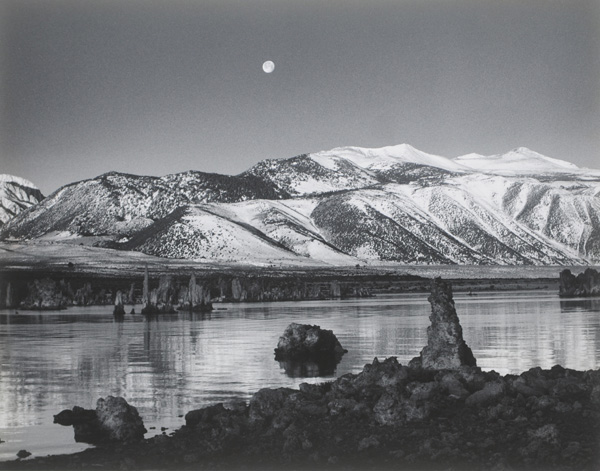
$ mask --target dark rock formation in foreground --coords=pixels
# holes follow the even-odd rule
[[[186,414],[186,425],[170,436],[160,435],[136,444],[87,450],[76,455],[51,457],[22,463],[10,462],[10,469],[97,469],[100,463],[104,469],[351,469],[441,470],[554,471],[594,471],[600,468],[600,371],[579,372],[556,366],[549,370],[534,368],[520,375],[501,375],[470,366],[438,370],[401,366],[394,357],[366,365],[360,374],[347,374],[332,382],[314,385],[301,383],[299,390],[285,388],[260,390],[246,403],[218,404]]]
[[[426,469],[592,469],[599,463],[597,449],[600,414],[600,373],[567,370],[557,366],[548,371],[535,368],[519,376],[501,376],[494,372],[485,373],[475,367],[463,366],[455,369],[432,370],[402,366],[393,357],[382,362],[376,360],[357,375],[346,375],[331,383],[316,385],[302,384],[299,389],[263,389],[253,396],[248,406],[237,404],[227,409],[220,405],[188,413],[185,426],[172,439],[203,445],[187,455],[187,461],[202,463],[212,458],[203,449],[213,449],[253,463],[274,463],[296,467],[352,467],[366,464],[370,467],[413,469],[426,465]]]
[[[600,273],[594,269],[588,268],[582,273],[580,273],[576,276],[567,269],[563,270],[560,274],[559,295],[561,297],[577,297],[600,296]]]
[[[146,430],[136,408],[130,405],[121,397],[108,396],[97,400],[96,410],[86,409],[76,406],[71,410],[65,410],[54,416],[54,423],[67,426],[73,425],[75,434],[75,441],[95,444],[113,441],[126,443],[142,440]]]
[[[420,365],[425,368],[438,369],[453,369],[463,366],[476,366],[476,361],[471,350],[463,339],[462,330],[453,300],[451,285],[440,278],[431,281],[431,293],[428,299],[431,305],[432,312],[430,318],[431,324],[427,330],[428,345],[421,351],[420,356],[412,360],[411,365],[416,366]]]

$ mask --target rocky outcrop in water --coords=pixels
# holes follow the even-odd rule
[[[136,408],[130,405],[121,397],[108,396],[97,400],[96,410],[86,409],[76,406],[71,410],[65,410],[54,416],[54,423],[67,426],[73,425],[75,433],[75,441],[95,444],[114,441],[126,443],[139,441],[143,439],[146,430]]]
[[[224,301],[243,302],[280,301],[289,301],[311,299],[329,299],[355,297],[372,297],[370,288],[359,281],[351,281],[325,280],[321,281],[315,280],[310,281],[293,278],[286,279],[246,277],[234,277],[230,279],[222,278],[212,283],[219,291],[219,299]]]
[[[142,301],[142,308],[141,313],[145,315],[164,313],[176,313],[173,305],[176,301],[176,290],[172,277],[167,275],[161,275],[159,279],[159,285],[157,288],[150,290],[149,285],[149,277],[148,268],[146,265],[144,275]]]
[[[5,300],[4,307],[8,308],[12,308],[15,307],[15,300],[14,291],[12,283],[8,282],[7,284],[6,291],[6,295]]]
[[[428,299],[431,305],[430,325],[427,329],[428,344],[424,347],[419,356],[410,363],[414,366],[433,369],[453,369],[462,366],[476,366],[476,361],[471,350],[463,339],[462,330],[455,308],[452,293],[452,286],[439,277],[431,281],[431,293]]]
[[[210,290],[206,289],[203,285],[197,283],[196,277],[192,273],[188,286],[181,289],[179,297],[179,310],[183,311],[198,312],[210,312],[212,309],[212,304],[210,298]]]
[[[80,306],[86,306],[94,303],[94,298],[91,283],[87,282],[80,288],[76,291],[73,304]]]
[[[131,283],[130,286],[127,296],[126,301],[127,304],[134,305],[136,304],[135,291],[135,283]]]
[[[145,267],[143,283],[142,306],[141,314],[154,314],[158,312],[157,305],[156,293],[150,293],[149,282],[149,277],[148,266],[146,265]]]
[[[330,330],[321,329],[320,326],[314,325],[291,323],[285,330],[283,334],[279,339],[278,344],[275,350],[275,356],[276,360],[294,360],[298,361],[311,360],[318,360],[324,357],[342,357],[347,351],[341,345],[334,333]]]
[[[32,453],[24,449],[18,451],[17,456],[20,459],[24,459],[30,456],[31,456]]]
[[[28,284],[28,295],[20,304],[20,309],[41,310],[54,310],[65,309],[67,304],[67,299],[64,292],[64,284],[58,283],[48,277],[43,279],[37,279]]]
[[[121,291],[120,290],[116,292],[115,301],[115,305],[113,311],[113,315],[116,317],[123,317],[125,314],[125,310],[123,304],[123,295]]]
[[[596,269],[587,268],[584,272],[577,275],[572,274],[570,270],[566,269],[560,273],[559,296],[562,297],[577,297],[600,296],[600,274]]]
[[[275,360],[279,361],[289,377],[315,377],[333,374],[336,366],[347,351],[342,346],[334,333],[330,330],[321,329],[320,326],[292,323],[286,328],[275,349]]]

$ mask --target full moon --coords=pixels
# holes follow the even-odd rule
[[[270,73],[274,71],[275,66],[273,62],[269,60],[270,61],[265,61],[262,66],[264,72],[266,73]]]

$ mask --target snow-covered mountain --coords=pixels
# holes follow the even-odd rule
[[[0,227],[4,224],[26,209],[36,204],[44,198],[41,192],[34,184],[27,180],[19,177],[5,174],[0,174]]]
[[[98,177],[64,186],[55,192],[31,210],[27,217],[19,218],[3,229],[0,238],[37,238],[50,233],[63,233],[84,236],[130,236],[169,214],[176,208],[189,204],[205,202],[231,202],[262,198],[280,198],[289,196],[253,176],[228,176],[191,171],[159,177],[140,176],[111,172]]]
[[[424,153],[406,144],[373,149],[357,147],[343,147],[316,153],[302,155],[288,159],[264,160],[243,174],[252,175],[293,196],[358,189],[386,183],[406,183],[426,178],[438,178],[453,173],[471,172],[471,169],[444,157]]]
[[[565,174],[572,173],[581,175],[584,174],[586,169],[581,169],[575,165],[569,162],[548,157],[524,147],[520,147],[505,154],[486,156],[474,153],[461,156],[454,159],[454,162],[468,168],[489,173],[506,175],[549,174]]]
[[[319,263],[340,265],[389,262],[417,264],[587,264],[600,262],[600,171],[585,169],[520,148],[502,155],[488,157],[472,154],[453,159],[427,154],[405,144],[377,149],[346,147],[284,159],[263,161],[236,177],[189,172],[158,178],[112,173],[64,187],[0,229],[0,237],[6,240],[66,237],[84,241],[87,235],[110,247],[173,258],[267,264]]]
[[[342,147],[316,153],[310,155],[310,158],[325,167],[335,169],[338,163],[345,161],[351,162],[358,167],[373,171],[383,171],[392,169],[400,165],[409,164],[434,167],[455,172],[459,172],[467,170],[461,164],[447,158],[423,152],[407,144],[399,144],[401,145],[383,147],[374,149],[357,147]]]

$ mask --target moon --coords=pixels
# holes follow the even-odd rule
[[[275,67],[274,63],[272,61],[268,60],[269,61],[265,61],[262,66],[264,72],[268,74],[273,72]]]

